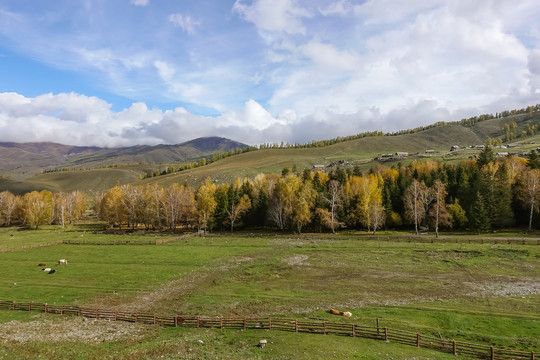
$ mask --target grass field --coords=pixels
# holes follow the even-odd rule
[[[540,245],[439,243],[376,241],[361,233],[288,235],[265,234],[211,235],[158,245],[57,245],[35,248],[17,248],[17,240],[26,243],[50,242],[67,238],[109,239],[145,237],[141,235],[115,235],[93,234],[87,225],[70,229],[46,228],[35,231],[0,230],[0,243],[12,241],[15,251],[0,253],[0,291],[2,299],[80,305],[164,314],[177,314],[235,316],[286,316],[294,318],[312,318],[374,326],[378,318],[380,325],[453,339],[531,351],[540,349]],[[318,335],[226,330],[158,329],[145,327],[139,331],[143,340],[130,341],[120,338],[97,343],[92,341],[66,340],[55,345],[66,351],[87,354],[87,358],[119,358],[156,357],[206,358],[351,358],[371,359],[386,358],[445,358],[443,354],[381,342],[330,336],[322,338]],[[0,343],[0,358],[31,358],[43,351],[52,357],[53,347],[44,346],[45,341]],[[10,321],[35,322],[46,328],[57,322],[85,328],[72,319],[65,319],[46,314],[1,311],[0,321],[5,327]],[[351,319],[333,316],[326,311],[331,307],[353,312]],[[262,336],[273,340],[276,345],[261,349],[254,347]],[[50,275],[43,273],[37,265],[41,262],[53,265],[57,272]],[[69,258],[68,266],[54,265],[59,258]],[[117,329],[105,329],[104,333],[122,333]]]

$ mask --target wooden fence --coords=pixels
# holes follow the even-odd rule
[[[56,314],[81,316],[89,318],[176,327],[181,326],[201,328],[263,329],[331,335],[349,336],[396,342],[402,344],[431,349],[447,353],[463,355],[483,359],[520,359],[535,360],[536,353],[532,351],[523,351],[497,348],[493,346],[482,345],[453,340],[449,340],[423,335],[419,333],[384,327],[372,327],[355,324],[270,317],[266,318],[232,318],[179,315],[164,316],[153,314],[81,307],[68,305],[50,305],[41,303],[6,301],[0,300],[0,309],[8,310],[37,311]]]
[[[432,235],[415,235],[407,236],[399,235],[395,236],[389,235],[374,235],[370,236],[362,236],[358,239],[364,240],[388,242],[409,243],[445,243],[468,244],[500,244],[523,245],[540,245],[540,238],[500,237],[502,238],[492,237],[478,237],[474,235],[470,237],[458,235],[452,236],[442,236],[438,238]]]
[[[27,249],[37,248],[40,247],[44,247],[62,244],[64,243],[64,240],[57,240],[59,241],[47,242],[43,243],[27,244],[18,246],[11,248],[0,249],[0,253],[11,252],[19,251]]]

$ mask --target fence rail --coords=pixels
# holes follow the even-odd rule
[[[56,314],[79,316],[99,319],[175,327],[181,326],[201,328],[261,329],[321,334],[328,334],[357,337],[396,342],[407,345],[431,349],[456,355],[460,354],[477,358],[497,360],[514,359],[535,360],[536,353],[532,351],[523,351],[497,348],[491,346],[438,338],[423,335],[419,333],[385,327],[373,327],[347,323],[302,320],[272,317],[264,318],[233,318],[179,315],[164,316],[155,314],[119,311],[107,309],[90,308],[68,305],[50,305],[45,303],[20,302],[0,300],[0,309],[26,311],[37,311]]]

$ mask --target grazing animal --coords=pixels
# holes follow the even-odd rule
[[[58,262],[59,265],[63,265],[61,264],[67,265],[67,259],[60,259]]]
[[[50,268],[42,268],[42,271],[49,273],[52,269]]]
[[[53,268],[51,271],[50,270],[48,274],[52,274],[56,272],[55,268],[54,270]]]
[[[38,266],[40,267],[44,267],[47,265],[44,263],[39,263]]]
[[[352,315],[352,313],[347,311],[347,312],[340,311],[333,308],[330,308],[329,312],[332,314],[337,315],[348,317],[351,317]]]

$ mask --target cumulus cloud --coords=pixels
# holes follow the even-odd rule
[[[377,108],[363,108],[351,113],[345,114],[318,107],[313,113],[299,118],[294,110],[288,109],[275,116],[254,100],[247,101],[242,109],[228,111],[218,116],[213,117],[194,114],[181,107],[165,111],[155,108],[148,108],[146,104],[138,102],[120,111],[113,111],[110,104],[98,98],[73,93],[49,94],[31,98],[14,93],[0,93],[0,141],[31,142],[54,142],[75,145],[90,145],[106,147],[128,146],[140,144],[174,144],[205,136],[223,136],[252,145],[283,142],[300,143],[351,135],[366,131],[381,130],[390,131],[441,121],[454,120],[458,113],[452,113],[435,101],[425,101],[384,114]],[[472,109],[472,114],[477,114],[480,109]]]
[[[293,143],[347,135],[370,130],[394,131],[444,120],[449,121],[482,113],[521,107],[537,103],[540,90],[540,8],[535,0],[515,2],[493,1],[399,0],[236,0],[232,6],[221,4],[215,8],[177,5],[173,14],[170,7],[149,6],[142,11],[127,10],[124,17],[117,17],[119,7],[148,6],[149,0],[132,0],[119,5],[114,2],[91,2],[92,12],[76,2],[59,0],[57,7],[44,7],[32,12],[16,5],[0,8],[0,45],[15,44],[8,52],[20,53],[68,75],[59,84],[71,76],[83,80],[85,88],[96,93],[110,93],[134,103],[113,106],[105,100],[69,92],[77,86],[54,87],[57,82],[41,87],[56,93],[27,98],[22,88],[5,86],[0,91],[18,91],[0,94],[0,136],[2,140],[45,141],[113,146],[137,144],[177,143],[200,136],[221,135],[252,144],[287,141]]]

